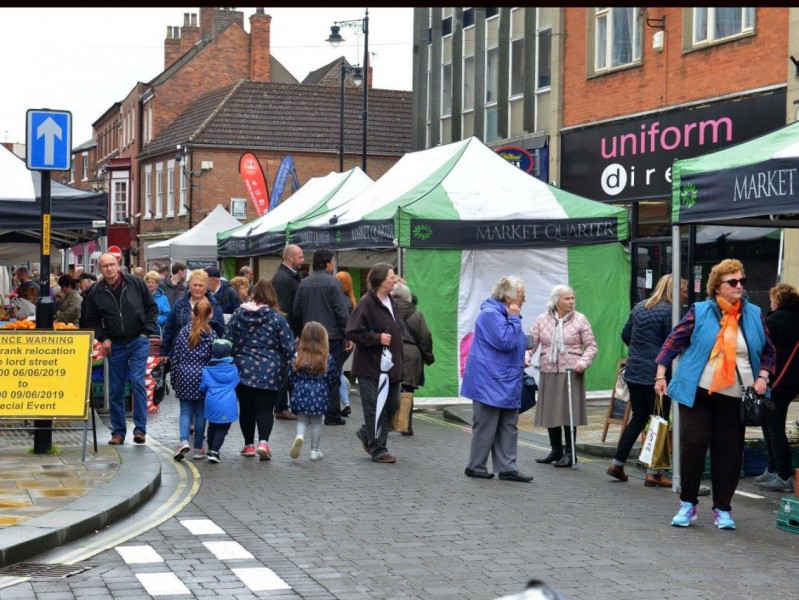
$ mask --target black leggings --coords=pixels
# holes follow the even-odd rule
[[[240,383],[236,388],[236,392],[240,407],[240,413],[239,420],[245,446],[253,445],[256,423],[258,431],[258,439],[268,441],[274,424],[274,407],[279,394],[279,390],[269,390],[250,387]]]
[[[681,476],[681,500],[697,504],[701,477],[704,467],[706,453],[710,448],[710,467],[713,507],[727,511],[731,510],[731,500],[739,482],[743,456],[745,428],[740,422],[740,397],[736,398],[717,393],[711,395],[704,388],[697,388],[693,407],[679,406],[681,452],[680,456]]]
[[[550,441],[551,449],[556,452],[563,452],[563,440],[565,439],[566,450],[571,452],[571,438],[570,431],[568,426],[561,427],[551,427],[547,429]],[[573,428],[575,442],[576,442],[577,432],[577,427]],[[562,429],[563,434],[560,433]]]
[[[765,410],[765,422],[762,428],[765,443],[768,455],[768,472],[777,473],[783,480],[788,479],[792,473],[792,464],[791,449],[788,442],[785,429],[788,409],[792,400],[799,392],[799,385],[785,385],[781,384],[771,390],[771,397],[777,409],[773,411]]]

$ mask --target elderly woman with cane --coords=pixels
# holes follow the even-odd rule
[[[587,425],[586,397],[584,372],[592,363],[597,353],[597,347],[591,326],[585,316],[575,310],[575,295],[573,289],[565,285],[556,285],[550,293],[547,303],[547,311],[539,315],[533,325],[531,332],[533,340],[531,354],[540,346],[540,364],[539,397],[533,425],[547,428],[552,451],[544,458],[536,459],[536,462],[562,468],[571,467],[577,462],[575,449],[576,425]],[[564,454],[561,428],[564,432],[566,449]]]

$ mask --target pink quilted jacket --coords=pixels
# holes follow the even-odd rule
[[[588,369],[596,355],[598,350],[591,327],[585,315],[573,310],[566,318],[563,324],[563,340],[565,353],[559,355],[556,364],[551,363],[549,356],[557,320],[553,311],[547,311],[536,318],[531,330],[533,341],[532,354],[541,345],[541,350],[539,358],[540,371],[544,373],[566,372],[567,367],[575,368],[579,363]]]

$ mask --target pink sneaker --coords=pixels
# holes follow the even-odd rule
[[[265,441],[260,441],[257,446],[256,451],[261,461],[267,460],[271,460],[271,452],[269,446]]]
[[[253,457],[256,455],[256,451],[254,446],[252,445],[246,445],[241,451],[241,455],[249,457]]]

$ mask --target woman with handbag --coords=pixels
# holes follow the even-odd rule
[[[517,468],[518,422],[522,388],[522,379],[526,342],[522,326],[521,307],[525,299],[525,283],[517,276],[504,276],[496,283],[489,298],[482,302],[475,324],[474,334],[466,362],[460,395],[472,400],[473,418],[471,443],[468,464],[464,471],[466,476],[481,479],[492,479],[497,472],[500,480],[529,483],[534,477],[522,474]],[[491,452],[494,473],[488,472],[486,465]]]
[[[714,520],[719,529],[736,529],[731,514],[731,501],[739,480],[743,453],[745,427],[741,420],[741,387],[750,385],[757,395],[765,394],[771,373],[775,371],[776,353],[761,309],[742,296],[746,280],[742,263],[734,259],[724,259],[712,268],[706,287],[708,299],[694,304],[665,341],[656,359],[655,394],[667,393],[666,371],[676,357],[681,356],[668,387],[668,395],[679,404],[680,431],[681,505],[671,522],[673,526],[688,527],[697,517],[698,492],[706,454],[709,447]]]
[[[424,366],[434,363],[434,356],[432,352],[433,342],[432,337],[423,314],[418,309],[413,296],[407,285],[397,281],[391,294],[395,301],[404,320],[403,345],[404,373],[401,385],[402,393],[411,395],[411,411],[408,422],[408,429],[401,434],[405,436],[413,436],[412,426],[413,396],[415,390],[424,385]]]
[[[771,399],[774,404],[774,410],[765,410],[765,421],[762,427],[768,458],[767,469],[763,474],[755,478],[761,490],[793,493],[794,489],[794,480],[792,473],[791,449],[785,431],[787,412],[791,402],[799,393],[799,314],[799,292],[792,286],[786,283],[780,283],[769,290],[771,310],[766,317],[766,322],[776,348],[776,367],[777,377],[771,387]]]
[[[531,355],[540,344],[539,361],[540,365],[539,394],[533,426],[547,428],[552,451],[544,458],[536,459],[536,463],[549,464],[561,468],[572,467],[576,462],[576,453],[573,448],[577,425],[587,425],[585,378],[584,372],[592,364],[598,350],[592,329],[585,315],[575,310],[575,294],[571,287],[557,284],[550,292],[547,303],[547,311],[537,316],[531,331],[532,341]],[[564,454],[563,443],[564,437],[566,446]]]
[[[635,441],[644,429],[655,407],[656,396],[653,387],[656,370],[655,358],[672,328],[673,278],[670,273],[660,278],[650,298],[639,303],[633,308],[621,333],[622,339],[629,349],[623,376],[629,390],[629,399],[632,409],[632,417],[620,437],[615,456],[607,471],[608,475],[620,481],[628,481],[624,467]],[[672,483],[660,470],[648,468],[643,484],[648,487],[671,487]],[[662,417],[668,421],[670,400],[664,397]],[[687,280],[681,279],[681,302],[687,298]]]

